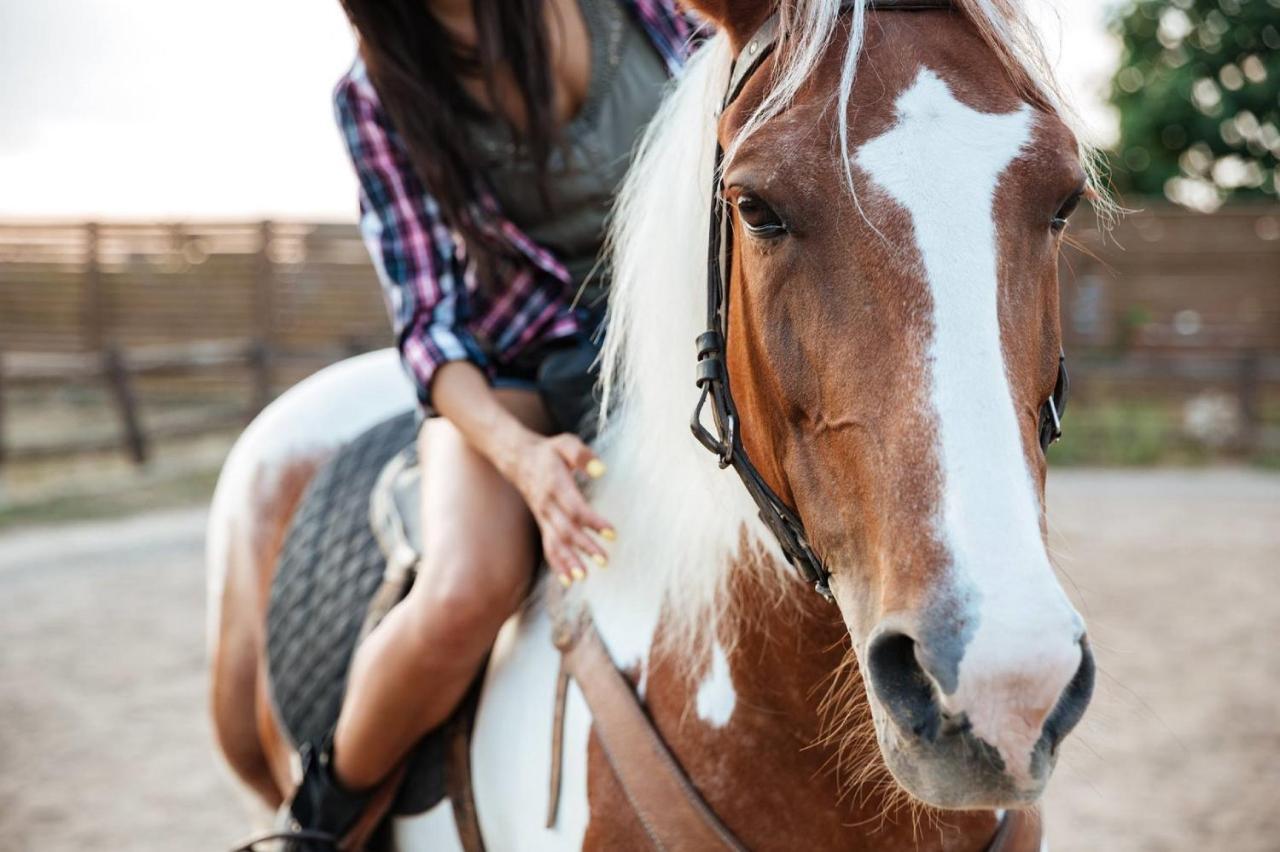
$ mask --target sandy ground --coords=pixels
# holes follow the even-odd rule
[[[1055,551],[1089,621],[1102,675],[1095,704],[1066,749],[1046,805],[1054,850],[1280,850],[1280,476],[1229,470],[1191,472],[1059,472],[1052,477],[1051,498]],[[205,706],[201,511],[173,511],[122,521],[10,533],[0,538],[0,850],[220,850],[244,832],[244,809],[213,756]]]
[[[1048,822],[1054,850],[1219,850],[1275,852],[1280,844],[1280,475],[1215,470],[1199,472],[1074,472],[1054,474],[1050,494],[1054,555],[1088,623],[1101,671],[1095,701],[1075,735],[1068,742],[1048,795]]]

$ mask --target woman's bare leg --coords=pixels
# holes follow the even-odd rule
[[[424,733],[443,722],[462,698],[498,630],[523,599],[539,549],[535,523],[521,496],[448,420],[439,417],[425,423],[418,441],[423,468],[424,560],[411,592],[366,639],[353,659],[346,696],[334,736],[334,769],[340,783],[352,790],[368,789],[383,779]],[[548,425],[543,405],[532,392],[496,391],[503,405],[529,427],[545,432]]]

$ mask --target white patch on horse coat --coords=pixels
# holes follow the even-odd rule
[[[722,727],[728,723],[736,705],[736,692],[734,688],[726,654],[720,643],[716,642],[712,647],[711,662],[706,676],[696,692],[696,706],[699,717],[717,728]]]
[[[431,852],[462,852],[463,847],[457,831],[453,808],[450,800],[447,797],[425,813],[411,819],[398,819],[393,822],[394,848],[400,850],[431,850]]]
[[[206,544],[207,594],[207,648],[211,653],[217,638],[223,586],[233,547],[250,548],[246,532],[252,526],[246,515],[255,511],[256,488],[270,490],[271,479],[290,462],[326,452],[382,421],[415,406],[415,394],[394,349],[385,349],[350,358],[324,368],[286,391],[259,413],[235,442],[221,471],[211,505]]]
[[[998,291],[998,249],[993,204],[1001,176],[1033,138],[1034,114],[1028,106],[1009,114],[983,114],[958,101],[940,78],[926,68],[897,100],[897,125],[859,149],[855,164],[910,213],[933,303],[933,332],[929,350],[932,416],[936,424],[943,497],[937,532],[952,556],[955,585],[975,632],[964,650],[956,693],[942,697],[948,708],[967,712],[976,734],[997,748],[1015,777],[1025,770],[1044,718],[1081,663],[1077,638],[1083,626],[1053,574],[1041,535],[1041,508],[1026,459],[1002,351]]]
[[[587,745],[590,729],[590,714],[576,685],[571,684],[565,710],[561,794],[555,828],[544,827],[548,797],[555,688],[560,656],[552,643],[550,618],[538,603],[505,624],[495,645],[477,718],[472,746],[472,772],[478,816],[487,848],[506,850],[560,850],[581,848],[589,816],[587,800]]]

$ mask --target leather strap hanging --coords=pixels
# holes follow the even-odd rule
[[[564,701],[569,678],[576,681],[592,714],[594,730],[607,762],[654,849],[661,850],[746,850],[706,804],[653,725],[630,684],[614,664],[590,618],[585,613],[573,621],[558,624],[554,641],[561,654],[562,670],[557,686],[556,730],[553,734],[553,769],[548,825],[554,825],[559,789]]]

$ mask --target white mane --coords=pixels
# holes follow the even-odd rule
[[[623,522],[613,559],[619,570],[589,589],[593,608],[610,610],[611,617],[652,609],[643,632],[652,637],[658,611],[663,619],[662,642],[700,660],[703,639],[733,640],[715,630],[736,554],[753,538],[775,558],[742,561],[773,581],[781,593],[792,576],[735,473],[719,469],[714,457],[694,440],[687,426],[699,393],[693,383],[694,341],[705,325],[705,271],[717,110],[727,84],[731,55],[726,37],[717,35],[697,53],[651,124],[621,192],[612,231],[613,280],[603,361],[604,427],[600,444],[610,470],[593,497],[606,516]],[[797,0],[784,6],[783,34],[776,58],[771,91],[728,148],[729,158],[743,139],[786,108],[804,84],[842,26],[838,0]],[[1014,74],[1020,72],[1067,124],[1078,126],[1048,71],[1032,24],[1010,0],[957,0]],[[859,4],[850,12],[850,40],[843,64],[839,108],[846,109],[861,48],[865,11]],[[847,150],[845,122],[840,122],[840,149]]]

